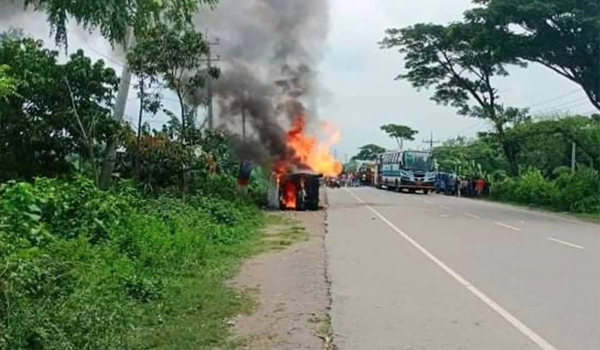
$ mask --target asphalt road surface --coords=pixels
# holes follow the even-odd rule
[[[437,195],[403,194],[370,188],[328,190],[328,234],[326,239],[332,299],[332,324],[336,343],[340,350],[364,349],[425,350],[460,349],[489,350],[535,349],[552,350],[600,350],[600,226],[554,214],[533,211],[495,203]]]

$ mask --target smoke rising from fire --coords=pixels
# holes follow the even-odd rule
[[[286,144],[287,129],[291,126],[295,118],[300,115],[306,116],[308,130],[317,118],[317,107],[320,88],[317,69],[329,29],[329,5],[327,0],[220,0],[213,10],[203,8],[194,18],[195,29],[202,31],[208,29],[210,42],[219,39],[219,44],[213,47],[213,54],[220,56],[220,61],[214,64],[221,68],[222,75],[214,84],[216,111],[220,124],[237,134],[241,134],[242,111],[245,111],[248,136],[244,141],[239,136],[233,140],[241,158],[261,163],[276,162],[282,159],[294,159],[294,150]],[[45,14],[23,11],[23,1],[3,1],[0,5],[0,19],[10,20],[14,25],[25,28],[27,32],[39,32],[41,36],[50,34]],[[89,33],[73,23],[69,26],[70,33],[82,34],[79,40],[86,42],[100,36],[97,32]],[[206,99],[206,90],[202,89],[189,96],[190,104],[195,105]],[[103,50],[107,55],[123,62],[122,52]],[[30,20],[32,15],[37,16],[35,21]]]
[[[213,46],[213,51],[222,59],[217,63],[223,74],[214,84],[214,91],[219,111],[220,122],[237,133],[241,133],[242,110],[246,117],[248,136],[244,141],[238,140],[238,150],[242,158],[259,162],[288,158],[293,151],[286,143],[286,130],[298,115],[308,115],[312,120],[316,118],[316,104],[319,87],[316,66],[319,61],[328,31],[329,17],[329,1],[319,0],[290,1],[286,0],[222,0],[214,11],[203,11],[194,19],[198,30],[208,27],[210,40],[219,39],[219,46]],[[204,91],[198,91],[195,98],[200,100]]]

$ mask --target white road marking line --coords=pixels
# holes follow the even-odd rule
[[[445,210],[451,210],[451,208],[443,205],[440,205],[440,209],[441,208]]]
[[[480,217],[476,215],[469,213],[464,213],[464,215],[474,219],[480,219]]]
[[[428,205],[435,205],[431,202],[426,200],[423,200],[424,203]]]
[[[439,217],[446,218],[450,217],[451,216],[447,214],[443,214]]]
[[[521,231],[521,229],[520,228],[509,225],[499,222],[495,221],[497,222],[494,222],[495,224],[512,230],[517,231]]]
[[[375,209],[368,205],[365,206],[396,232],[448,274],[468,290],[522,333],[526,336],[543,350],[558,350],[547,341],[524,324],[514,316],[460,275],[431,253],[412,238],[397,227]],[[350,191],[345,190],[361,203],[366,204],[362,199]]]
[[[557,243],[565,245],[573,248],[582,249],[582,250],[586,248],[582,246],[581,246],[565,241],[550,237],[548,237],[546,238]]]

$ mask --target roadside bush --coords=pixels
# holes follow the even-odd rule
[[[556,182],[560,190],[560,198],[559,202],[563,210],[567,210],[575,212],[591,212],[600,211],[600,178],[597,170],[586,167],[580,167],[574,172],[561,172]]]
[[[533,169],[524,173],[518,181],[518,185],[514,193],[515,197],[513,198],[518,202],[538,206],[551,206],[555,204],[559,196],[559,193],[553,181],[546,180],[540,170]]]
[[[133,348],[131,340],[146,315],[154,321],[177,317],[167,306],[184,291],[179,287],[182,279],[192,275],[210,276],[209,269],[223,269],[226,253],[252,237],[261,221],[260,212],[247,201],[205,197],[190,197],[187,203],[178,198],[161,196],[155,199],[143,199],[123,185],[115,192],[100,192],[86,178],[76,178],[70,181],[38,179],[32,184],[11,182],[0,187],[0,313],[0,349],[100,349]]]
[[[515,193],[517,186],[517,182],[512,178],[507,178],[502,181],[498,182],[494,182],[491,187],[490,193],[490,197],[493,199],[503,201],[515,201],[516,194]]]
[[[554,170],[555,181],[545,178],[540,171],[535,169],[527,171],[518,179],[509,178],[500,182],[493,183],[490,197],[496,200],[515,202],[528,205],[544,207],[556,210],[586,213],[600,212],[600,177],[597,170],[585,167],[580,167],[574,172],[567,168],[561,167]]]

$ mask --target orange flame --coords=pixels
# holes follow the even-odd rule
[[[327,135],[328,139],[324,142],[320,142],[313,136],[305,135],[306,117],[304,114],[300,114],[294,120],[291,127],[287,133],[287,145],[294,151],[295,161],[307,167],[316,172],[328,176],[336,176],[340,174],[342,170],[342,164],[336,161],[329,151],[330,147],[338,143],[341,135],[339,131],[331,124],[323,124],[322,131]],[[279,163],[278,167],[283,166]]]
[[[297,205],[296,198],[296,187],[293,181],[286,181],[283,185],[282,200],[283,204],[286,209],[296,209]]]

